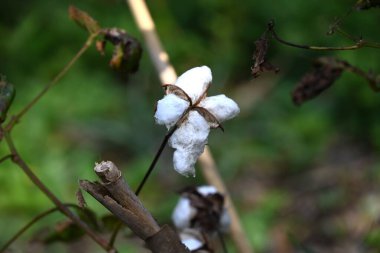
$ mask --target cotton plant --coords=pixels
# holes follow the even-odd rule
[[[174,85],[164,85],[166,93],[162,99],[158,101],[156,111],[154,116],[157,124],[164,125],[169,129],[176,128],[169,140],[169,146],[174,149],[173,160],[174,169],[181,174],[187,176],[191,175],[195,177],[195,164],[198,158],[203,153],[204,148],[207,143],[209,133],[211,128],[222,128],[221,123],[236,116],[240,111],[239,107],[234,101],[223,94],[221,95],[207,97],[207,93],[212,81],[212,74],[210,68],[206,66],[201,66],[190,69],[181,75],[176,81]]]

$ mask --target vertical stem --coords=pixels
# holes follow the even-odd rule
[[[177,76],[173,67],[170,63],[168,54],[166,53],[161,44],[155,29],[155,25],[144,0],[126,0],[131,10],[135,20],[145,40],[148,51],[159,75],[162,84],[175,83]],[[221,192],[225,195],[226,207],[231,217],[231,232],[234,242],[240,253],[252,253],[253,251],[250,245],[247,237],[243,230],[239,217],[229,195],[225,185],[216,168],[215,161],[207,145],[204,152],[199,159],[203,174],[209,184],[213,185]]]
[[[138,196],[147,180],[148,179],[156,164],[168,141],[178,127],[176,125],[172,127],[172,128],[165,136],[154,158],[145,175],[143,179],[135,192],[136,196]]]

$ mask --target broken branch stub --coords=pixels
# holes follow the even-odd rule
[[[131,229],[135,234],[146,242],[149,249],[155,253],[188,253],[190,252],[181,242],[177,234],[169,227],[165,225],[161,228],[154,219],[148,210],[144,207],[139,199],[131,189],[123,178],[120,170],[111,162],[103,162],[96,165],[94,169],[96,173],[101,180],[101,183],[84,180],[80,180],[80,187],[91,195]]]

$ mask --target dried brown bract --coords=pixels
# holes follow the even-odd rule
[[[304,75],[298,84],[293,92],[292,97],[294,104],[300,105],[306,101],[311,99],[317,96],[325,90],[329,88],[340,76],[344,68],[339,64],[335,64],[336,62],[331,58],[322,58],[317,59],[314,63],[313,69],[309,72]]]
[[[380,0],[358,0],[355,5],[355,8],[358,10],[365,10],[376,7],[380,7]]]
[[[69,13],[69,17],[74,20],[77,24],[87,30],[88,30],[88,32],[92,34],[96,33],[101,29],[96,20],[92,18],[89,14],[79,9],[74,6],[70,6],[68,11]]]
[[[100,33],[104,35],[103,40],[97,42],[96,46],[98,51],[104,56],[105,49],[107,42],[110,42],[114,47],[113,55],[110,61],[110,66],[114,69],[129,73],[134,73],[138,70],[139,64],[140,59],[142,54],[142,48],[140,44],[137,40],[122,29],[116,28],[111,28],[107,29],[103,29]]]
[[[253,58],[255,62],[252,68],[251,67],[253,77],[256,78],[258,77],[264,72],[274,71],[276,74],[279,70],[279,68],[274,66],[270,63],[266,61],[266,56],[269,45],[269,41],[268,36],[266,31],[259,39],[255,41],[255,45],[256,47],[255,52]]]
[[[8,110],[13,101],[15,94],[15,89],[13,85],[6,80],[5,76],[0,75],[0,123],[1,123],[5,121]]]
[[[359,68],[351,64],[346,61],[342,60],[332,57],[321,57],[315,60],[313,69],[309,72],[304,75],[301,80],[298,84],[293,92],[292,97],[294,104],[300,105],[306,101],[311,99],[317,96],[325,90],[327,89],[339,78],[343,71],[351,72],[364,78],[368,83],[371,89],[375,92],[380,92],[380,76],[375,74],[371,72],[366,72]]]

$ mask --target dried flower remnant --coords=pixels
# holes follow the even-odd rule
[[[358,10],[365,10],[376,7],[380,7],[380,0],[358,0],[355,5],[355,8]]]
[[[173,212],[172,217],[173,222],[177,229],[182,230],[189,228],[194,228],[198,229],[202,232],[210,233],[214,233],[219,230],[225,232],[229,231],[230,219],[226,209],[224,207],[224,196],[218,192],[214,186],[201,186],[196,188],[192,187],[188,187],[181,192],[181,196]]]
[[[264,72],[274,71],[275,73],[279,72],[279,68],[274,66],[270,63],[266,61],[266,56],[269,45],[268,35],[266,31],[255,43],[256,48],[255,51],[253,58],[255,62],[251,70],[252,70],[252,74],[254,78],[258,77]]]
[[[341,66],[337,65],[328,64],[328,62],[315,61],[312,71],[309,72],[304,75],[296,87],[292,94],[292,98],[295,105],[300,105],[306,101],[311,99],[317,96],[325,90],[329,88],[341,75],[343,69]]]
[[[6,80],[5,76],[0,75],[0,123],[4,122],[5,121],[8,110],[13,101],[15,94],[15,89],[13,85]]]
[[[351,72],[355,74],[364,78],[368,83],[371,89],[375,92],[380,92],[380,75],[376,75],[371,72],[367,72],[351,64],[346,61],[336,58],[332,57],[319,57],[314,61],[314,65],[312,70],[304,75],[299,83],[293,92],[292,96],[294,104],[300,105],[306,101],[311,99],[317,96],[325,90],[329,88],[341,75],[343,71]]]
[[[79,9],[74,6],[70,6],[68,10],[69,14],[69,17],[74,20],[77,24],[88,31],[89,33],[94,34],[100,31],[101,28],[100,27],[97,21],[93,18],[86,12],[83,11]]]
[[[169,145],[175,149],[173,156],[173,162],[175,170],[181,174],[186,176],[191,175],[195,176],[195,171],[194,166],[198,158],[203,152],[206,144],[210,128],[222,128],[220,123],[236,116],[240,111],[238,105],[231,99],[223,95],[207,97],[207,91],[212,80],[211,70],[207,66],[203,66],[190,69],[179,77],[174,85],[164,85],[166,92],[164,98],[158,101],[156,111],[154,116],[157,124],[164,125],[169,129],[175,125],[177,128],[169,140]]]
[[[114,45],[114,49],[112,57],[110,61],[110,66],[114,69],[122,71],[128,73],[134,73],[138,70],[139,64],[140,59],[142,54],[142,48],[140,44],[137,39],[130,35],[122,29],[116,28],[111,28],[107,29],[102,29],[100,33],[104,35],[103,40],[97,41],[96,46],[97,50],[103,55],[105,54],[105,49],[107,42],[109,42]]]

